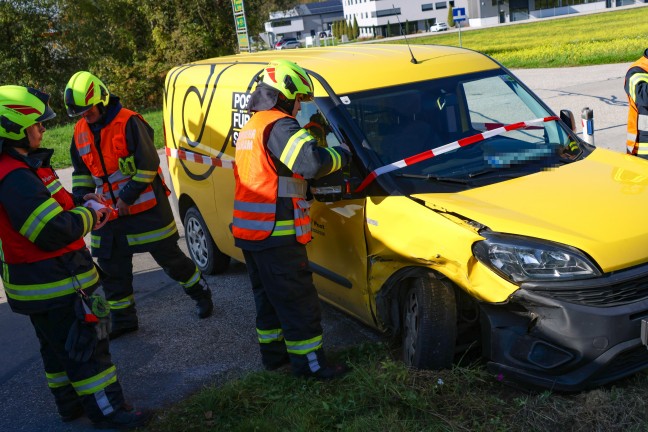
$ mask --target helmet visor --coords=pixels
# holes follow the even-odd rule
[[[67,114],[71,117],[75,117],[80,115],[92,108],[93,105],[81,106],[75,103],[73,90],[70,88],[66,89],[64,97],[67,110]]]

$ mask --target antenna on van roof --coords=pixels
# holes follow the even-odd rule
[[[403,30],[402,25],[398,16],[399,15],[396,15],[399,25],[399,27],[408,47],[408,49],[411,55],[411,62],[414,64],[418,64],[418,62],[414,56],[411,49],[408,41],[404,31]],[[392,3],[392,8],[395,9],[395,7]]]

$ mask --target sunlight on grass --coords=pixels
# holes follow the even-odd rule
[[[536,68],[578,66],[627,62],[636,60],[648,46],[648,7],[550,20],[541,20],[520,24],[462,31],[462,47],[482,52],[491,56],[508,68]],[[458,32],[412,38],[410,43],[423,44],[435,44],[451,46],[459,46]],[[406,43],[400,40],[392,43]]]

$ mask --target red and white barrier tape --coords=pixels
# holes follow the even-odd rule
[[[480,142],[488,138],[514,130],[529,127],[530,125],[552,121],[557,121],[560,119],[555,116],[548,117],[521,122],[508,125],[470,136],[430,150],[425,151],[398,161],[378,168],[371,172],[362,182],[354,192],[359,192],[366,188],[374,179],[381,175],[404,167],[413,165],[417,163],[451,151],[456,149]]]
[[[234,160],[224,160],[219,158],[207,156],[185,150],[179,149],[173,149],[166,147],[166,153],[167,157],[170,157],[202,164],[219,167],[232,169],[234,164]]]

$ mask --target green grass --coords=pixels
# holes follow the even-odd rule
[[[537,20],[527,23],[461,31],[462,47],[479,51],[491,56],[508,68],[544,68],[578,66],[630,62],[636,60],[648,46],[648,7],[637,8],[565,18]],[[459,32],[445,33],[430,36],[410,37],[410,43],[437,44],[451,46],[459,46]],[[402,39],[391,43],[406,43]]]
[[[254,372],[239,380],[205,390],[159,415],[147,430],[172,432],[179,431],[294,431],[313,432],[336,431],[352,432],[377,431],[393,432],[404,431],[518,431],[522,432],[571,431],[648,431],[648,403],[645,399],[645,388],[648,383],[648,374],[639,374],[614,386],[574,395],[564,395],[547,392],[530,392],[508,387],[486,372],[484,367],[477,363],[441,371],[412,371],[391,358],[390,352],[383,344],[363,344],[337,355],[353,366],[351,372],[339,381],[323,382],[293,378],[286,372]]]
[[[68,124],[51,128],[46,130],[41,147],[54,149],[54,155],[52,159],[52,166],[56,169],[65,168],[71,166],[70,156],[69,151],[74,129],[75,120],[71,120]],[[155,131],[155,147],[159,149],[164,148],[162,122],[162,110],[155,110],[153,111],[143,112],[142,115]],[[47,123],[43,124],[47,128]]]

